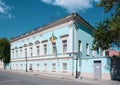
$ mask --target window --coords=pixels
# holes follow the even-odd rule
[[[63,52],[67,52],[67,40],[64,40],[62,41],[63,45]]]
[[[39,64],[37,64],[37,71],[39,71]]]
[[[53,54],[56,53],[56,43],[55,42],[53,43],[52,44],[53,50],[52,48],[53,52],[52,50]]]
[[[67,72],[67,63],[63,63],[62,70],[63,72]]]
[[[54,62],[52,65],[52,71],[55,72],[56,70],[56,64]]]
[[[32,71],[33,71],[32,64],[29,65],[29,70]]]
[[[99,47],[97,50],[97,54],[99,54]]]
[[[22,63],[21,65],[21,71],[22,69]]]
[[[86,55],[89,56],[89,45],[90,44],[86,43]]]
[[[22,49],[20,49],[20,57],[22,57]]]
[[[40,51],[39,46],[35,47],[37,48],[37,56],[41,55],[40,54]]]
[[[44,63],[44,71],[47,71],[47,63]]]
[[[27,57],[27,49],[25,49],[25,57]]]
[[[44,44],[44,55],[48,54],[47,53],[47,44]]]
[[[103,56],[103,51],[101,47],[100,50],[100,56]]]
[[[14,67],[14,63],[13,65],[13,69],[16,69]]]
[[[78,47],[80,52],[82,52],[82,43],[79,39],[79,43]]]
[[[16,64],[16,70],[18,70],[18,64]]]
[[[92,45],[92,55],[94,58],[95,54],[94,45],[93,47]]]
[[[32,58],[33,54],[33,48],[31,46],[30,51],[30,55]]]
[[[14,49],[12,52],[13,57],[14,59]]]
[[[18,50],[16,50],[16,59],[18,56]]]

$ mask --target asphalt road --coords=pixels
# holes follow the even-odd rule
[[[42,77],[34,76],[35,75],[22,74],[18,73],[8,72],[1,70],[0,71],[0,85],[96,85],[94,84],[86,83],[70,80],[64,79],[66,80],[60,79],[54,79]]]

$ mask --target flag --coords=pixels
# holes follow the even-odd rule
[[[54,33],[52,33],[51,42],[54,43],[55,39]]]

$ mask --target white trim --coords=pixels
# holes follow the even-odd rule
[[[62,62],[62,67],[61,65],[62,69],[62,72],[68,72],[68,63],[66,62]],[[67,65],[66,70],[63,69],[63,64],[66,64]]]
[[[73,30],[72,32],[73,26],[73,22],[72,21],[68,23],[70,24],[68,25],[69,27],[69,48],[68,52],[72,52],[73,48],[72,49],[73,45],[73,41],[72,43],[73,37]]]
[[[56,71],[56,64],[57,63],[51,63],[52,67],[51,65],[51,71],[57,72]],[[53,64],[55,65],[54,69],[55,68],[54,70],[53,68]]]
[[[63,41],[66,40],[67,40],[67,53],[68,51],[68,36],[66,37],[59,38],[61,39],[61,48],[60,52],[63,53]]]

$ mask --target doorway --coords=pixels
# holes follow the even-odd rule
[[[94,61],[94,79],[101,79],[101,75],[102,77],[101,73],[102,69],[101,71],[101,61]]]

